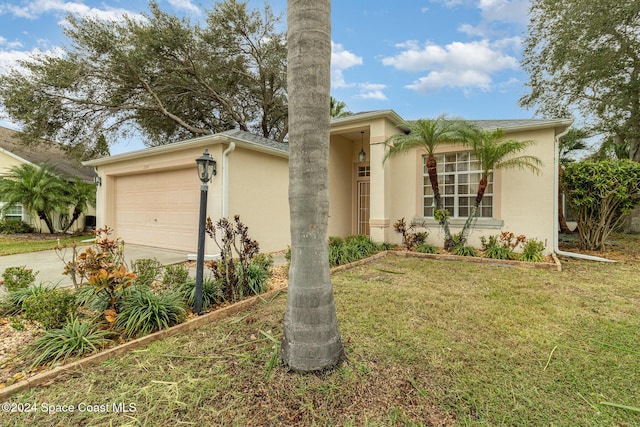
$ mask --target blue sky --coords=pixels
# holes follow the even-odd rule
[[[444,113],[469,119],[492,119],[531,118],[533,113],[519,107],[517,101],[527,91],[524,86],[527,76],[520,68],[519,63],[528,17],[529,0],[334,0],[332,6],[332,96],[345,103],[352,112],[392,109],[406,119],[434,117]],[[119,19],[125,14],[139,14],[147,9],[148,1],[131,0],[0,0],[0,74],[10,68],[16,61],[38,51],[54,54],[66,41],[61,30],[67,14],[99,16],[105,19]],[[192,0],[157,0],[163,10],[197,20],[203,17],[202,8],[210,8],[213,2]],[[286,0],[269,0],[269,4],[275,12],[282,15],[282,27],[286,25]],[[142,148],[140,141],[124,142],[112,148],[112,154]],[[251,7],[263,8],[264,0],[248,0]],[[1,116],[0,125],[15,128],[16,124]]]

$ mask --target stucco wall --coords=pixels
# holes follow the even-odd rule
[[[355,164],[353,155],[354,145],[352,141],[341,136],[332,136],[330,144],[329,159],[329,225],[328,232],[329,236],[346,236],[352,234],[353,230],[353,205],[354,189],[353,178]]]

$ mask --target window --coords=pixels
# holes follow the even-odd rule
[[[481,176],[480,164],[474,154],[469,151],[436,155],[439,187],[444,208],[449,211],[451,217],[458,217],[467,218],[475,202],[478,186]],[[423,156],[423,216],[432,217],[434,213],[434,203],[433,192],[429,178],[426,164],[427,156]],[[493,174],[489,174],[487,188],[477,213],[478,217],[493,218]]]
[[[18,205],[14,205],[10,207],[4,212],[4,219],[9,220],[14,220],[21,221],[23,216],[23,210],[22,206]]]

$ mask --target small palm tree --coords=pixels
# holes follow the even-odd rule
[[[61,211],[68,207],[65,197],[65,183],[55,175],[52,168],[45,164],[38,166],[27,164],[10,167],[9,174],[0,180],[0,201],[5,203],[3,211],[13,205],[20,204],[31,214],[37,214],[40,219],[44,221],[50,233],[54,233],[53,214],[56,210]]]
[[[67,200],[74,210],[71,219],[63,231],[65,232],[69,230],[82,214],[86,212],[89,206],[95,207],[96,201],[96,188],[95,184],[85,182],[77,179],[69,183],[71,184],[67,187],[66,196]]]
[[[484,196],[488,183],[489,174],[496,169],[510,169],[515,168],[528,169],[537,174],[542,163],[539,158],[529,155],[518,155],[534,144],[532,140],[520,141],[505,138],[504,130],[499,129],[491,131],[477,129],[467,137],[466,142],[478,160],[482,169],[481,178],[479,182],[475,202],[461,232],[459,246],[465,246],[471,225]]]
[[[350,116],[354,113],[346,110],[347,106],[344,102],[338,100],[331,96],[330,99],[330,114],[331,118],[338,118]]]
[[[447,212],[444,210],[441,198],[437,173],[437,163],[435,155],[436,148],[440,145],[445,143],[460,142],[464,143],[467,137],[472,133],[470,125],[462,119],[448,119],[446,115],[442,115],[434,119],[421,119],[410,122],[404,122],[398,126],[401,130],[406,128],[407,132],[394,135],[385,142],[387,150],[383,161],[397,154],[415,149],[423,149],[427,155],[426,166],[435,201],[434,215],[443,228],[445,235],[445,249],[450,250],[453,246],[453,241],[450,231]]]

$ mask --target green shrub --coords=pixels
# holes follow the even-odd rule
[[[273,267],[274,263],[273,256],[269,254],[260,253],[256,255],[255,255],[251,262],[251,264],[253,264],[260,267],[268,272],[271,267]]]
[[[38,339],[29,346],[24,354],[25,357],[30,358],[36,356],[31,366],[36,366],[48,363],[54,363],[58,361],[64,361],[70,357],[77,356],[82,356],[94,352],[112,342],[108,337],[112,334],[110,331],[100,330],[98,325],[88,320],[81,321],[74,317],[66,324],[62,328],[46,331],[44,335]]]
[[[395,246],[395,245],[389,242],[382,242],[378,244],[378,249],[381,251],[385,251],[392,250]]]
[[[26,288],[35,282],[35,276],[39,273],[27,268],[25,266],[17,266],[13,267],[7,267],[2,274],[4,287],[10,292],[22,288]]]
[[[202,309],[205,310],[209,307],[222,303],[224,300],[224,296],[222,290],[222,282],[214,280],[210,278],[203,278],[203,298]],[[174,289],[180,296],[183,301],[190,307],[194,307],[195,293],[195,280],[174,285]]]
[[[330,237],[328,242],[329,262],[332,267],[350,263],[366,257],[380,250],[380,246],[374,242],[369,237],[362,235],[353,235],[342,239],[338,237]]]
[[[474,257],[477,256],[477,251],[474,247],[465,245],[466,246],[455,246],[452,252],[454,255],[470,257]]]
[[[33,285],[26,288],[21,288],[8,292],[2,297],[1,308],[3,313],[7,315],[12,315],[20,313],[24,311],[24,304],[25,300],[32,296],[38,295],[49,290],[46,286],[41,283],[37,285]]]
[[[435,254],[438,252],[436,247],[433,245],[425,243],[421,243],[416,247],[416,251],[422,253]]]
[[[189,277],[189,271],[187,267],[183,264],[178,264],[174,265],[169,265],[165,266],[165,270],[163,278],[163,283],[167,285],[175,285],[182,284],[187,282]]]
[[[75,291],[77,305],[82,306],[88,309],[98,312],[102,312],[110,307],[110,303],[108,295],[104,292],[96,293],[94,287],[85,284]]]
[[[142,258],[144,259],[138,259],[133,262],[132,270],[137,276],[134,280],[135,285],[151,286],[152,282],[158,278],[164,266],[156,259]]]
[[[148,289],[143,287],[136,287],[130,289],[126,292],[122,301],[122,306],[121,310],[118,314],[115,326],[123,329],[124,333],[127,337],[139,336],[143,336],[156,331],[170,327],[183,321],[186,316],[186,310],[185,305],[179,294],[175,293],[167,293],[155,294]]]
[[[516,255],[513,250],[507,247],[501,246],[492,246],[485,250],[485,255],[487,258],[503,260],[512,260],[516,258]]]
[[[46,330],[58,328],[65,324],[70,317],[75,315],[76,309],[75,295],[69,292],[53,289],[30,296],[24,300],[23,305],[26,319],[39,322]]]
[[[270,272],[268,268],[264,268],[261,264],[251,263],[246,273],[248,276],[248,282],[247,280],[248,287],[246,297],[250,294],[260,294],[266,292],[268,288],[267,285],[268,278],[270,277]]]
[[[521,261],[534,262],[542,262],[544,259],[542,253],[544,250],[544,244],[536,239],[532,239],[527,241],[524,246],[523,251],[520,257]]]
[[[0,222],[0,234],[16,234],[31,233],[35,230],[32,226],[20,220],[2,219]]]

